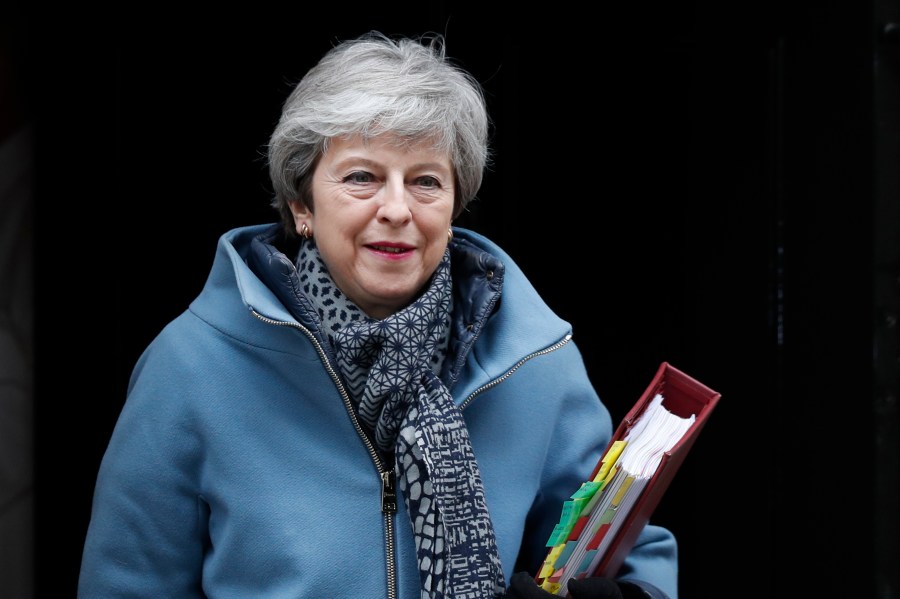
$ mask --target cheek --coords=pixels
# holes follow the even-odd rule
[[[446,234],[446,229],[451,226],[453,214],[453,205],[451,201],[447,203],[443,203],[439,206],[435,206],[426,216],[427,222],[427,227],[432,231],[442,231]]]

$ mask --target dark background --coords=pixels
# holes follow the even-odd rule
[[[598,391],[618,421],[638,397],[664,359],[722,393],[722,400],[662,502],[655,518],[679,536],[682,597],[898,597],[898,332],[898,104],[898,40],[885,26],[900,19],[895,1],[627,3],[555,4],[482,13],[488,6],[449,1],[226,11],[197,15],[174,11],[21,13],[31,49],[28,81],[37,133],[37,430],[37,596],[73,597],[96,471],[124,397],[127,377],[142,348],[201,291],[220,234],[234,226],[273,221],[262,151],[291,85],[337,40],[377,28],[387,33],[444,32],[449,52],[484,84],[493,118],[495,161],[471,210],[459,221],[494,238],[520,263],[551,306],[571,322]]]

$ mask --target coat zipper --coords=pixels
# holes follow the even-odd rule
[[[368,451],[381,479],[381,507],[384,525],[387,585],[387,599],[397,599],[397,589],[394,520],[397,509],[396,482],[393,468],[386,468],[378,453],[358,422],[347,392],[320,344],[311,331],[298,323],[274,320],[264,316],[251,309],[251,313],[263,322],[278,326],[287,326],[299,329],[310,339],[325,367],[337,387],[353,425]],[[573,338],[570,332],[560,341],[542,350],[526,355],[504,374],[473,391],[460,405],[460,410],[464,410],[478,395],[504,381],[526,362],[538,356],[553,352],[567,344]]]
[[[359,423],[351,404],[349,396],[336,372],[332,366],[320,343],[310,331],[299,323],[273,320],[251,309],[252,314],[265,323],[278,326],[287,326],[295,328],[303,332],[313,344],[322,362],[337,388],[353,425],[364,444],[381,478],[381,507],[383,516],[385,543],[387,588],[387,599],[397,599],[397,589],[394,520],[397,509],[397,503],[395,483],[395,475],[392,467],[388,469]]]
[[[568,333],[563,339],[552,345],[542,350],[526,355],[509,370],[504,374],[497,378],[478,388],[469,395],[460,405],[460,410],[464,410],[476,396],[489,389],[499,384],[508,378],[526,362],[538,356],[550,353],[559,349],[568,343],[572,339],[572,334]]]

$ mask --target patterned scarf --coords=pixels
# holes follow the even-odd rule
[[[438,376],[447,349],[452,298],[449,248],[437,269],[427,290],[407,307],[382,321],[370,318],[340,292],[331,279],[313,241],[305,241],[296,262],[304,292],[317,306],[326,334],[337,357],[337,365],[363,425],[374,437],[376,446],[384,455],[394,454],[398,482],[413,529],[421,583],[421,599],[492,599],[505,594],[505,583],[479,471],[462,414]]]

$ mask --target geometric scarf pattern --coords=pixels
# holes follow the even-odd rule
[[[311,239],[304,241],[297,264],[305,294],[314,301],[337,359],[337,365],[362,423],[373,435],[376,445],[384,454],[393,454],[398,482],[413,531],[420,574],[421,599],[491,599],[505,595],[505,584],[492,524],[485,499],[482,480],[461,411],[437,374],[447,346],[452,296],[449,248],[424,293],[404,309],[382,320],[371,319],[336,288]]]

